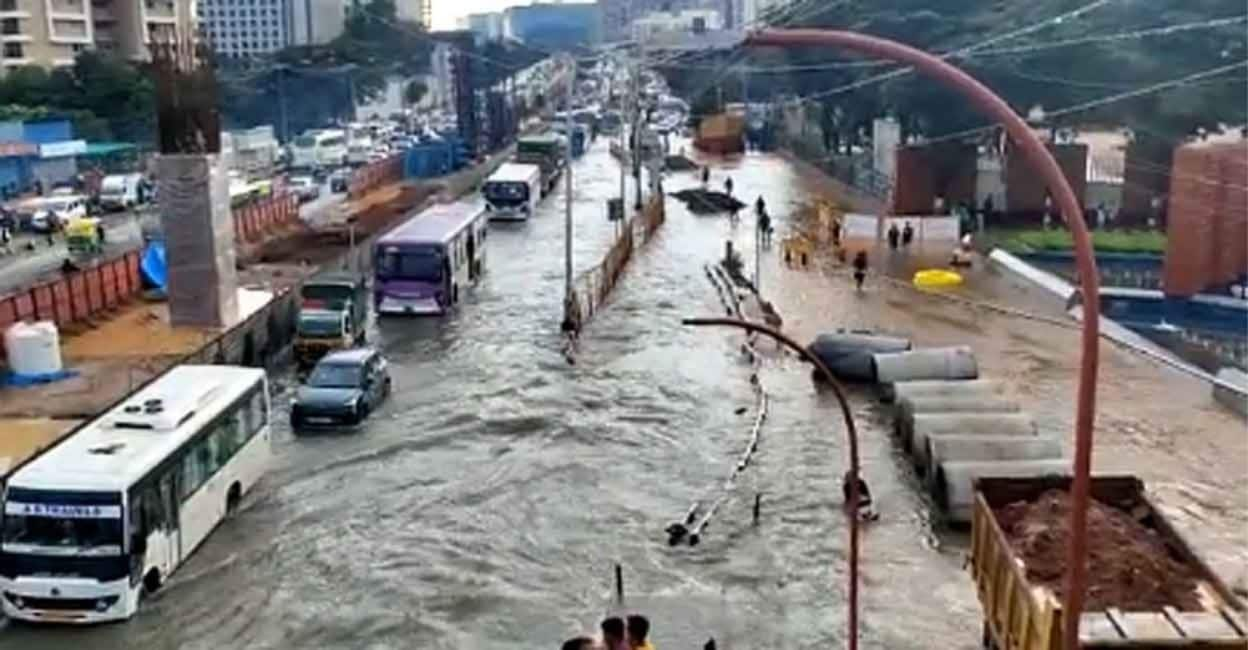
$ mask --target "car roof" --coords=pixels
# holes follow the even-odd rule
[[[335,365],[362,364],[376,354],[375,349],[364,347],[330,352],[323,357],[317,365]]]

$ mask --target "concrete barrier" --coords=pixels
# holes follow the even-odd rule
[[[935,468],[944,462],[976,462],[1063,459],[1062,448],[1058,440],[1052,437],[996,435],[934,435],[926,438],[926,462],[923,466],[924,474],[930,482],[936,474]]]
[[[944,413],[1016,413],[1021,410],[1017,403],[999,398],[986,398],[978,396],[955,396],[953,397],[905,398],[898,401],[896,407],[896,429],[902,440],[906,440],[912,435],[914,418],[918,414]]]
[[[973,508],[974,484],[978,479],[988,477],[1011,478],[1022,478],[1048,476],[1069,476],[1071,467],[1068,460],[1053,459],[1047,460],[996,461],[947,461],[936,466],[931,483],[932,496],[936,504],[945,514],[947,521],[957,524],[966,524],[970,522]]]
[[[930,397],[942,397],[958,395],[967,395],[989,397],[1001,395],[1005,386],[993,380],[975,379],[973,380],[924,380],[900,382],[884,385],[881,390],[881,397],[884,402],[891,402],[903,397],[919,398]]]
[[[1213,396],[1215,400],[1237,413],[1242,417],[1248,417],[1248,374],[1236,368],[1227,367],[1218,371],[1216,377],[1220,383],[1213,385]]]
[[[897,353],[881,353],[872,356],[873,375],[877,383],[892,383],[919,380],[957,380],[978,378],[978,369],[973,351],[967,346],[923,349]]]

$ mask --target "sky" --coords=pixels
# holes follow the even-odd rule
[[[435,30],[454,29],[459,18],[475,13],[481,13],[501,11],[511,6],[531,4],[528,0],[432,0],[433,21]]]

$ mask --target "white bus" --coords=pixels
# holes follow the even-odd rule
[[[291,149],[292,167],[299,168],[332,167],[345,164],[347,157],[347,140],[345,131],[334,129],[308,131],[294,139]]]
[[[128,618],[134,614],[141,594],[153,592],[189,557],[219,523],[236,509],[243,494],[253,487],[267,467],[270,455],[270,402],[264,370],[240,367],[186,365],[175,368],[13,473],[5,489],[0,544],[0,601],[7,617],[34,622],[90,623]]]
[[[525,220],[534,215],[542,194],[542,183],[541,168],[536,165],[516,163],[505,163],[492,174],[482,186],[482,191],[491,220]]]

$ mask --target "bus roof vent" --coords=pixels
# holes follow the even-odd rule
[[[115,416],[113,422],[114,428],[153,431],[173,431],[184,422],[190,419],[201,406],[211,401],[221,388],[219,384],[209,384],[167,388],[159,394],[142,390],[132,401],[125,404]]]
[[[89,452],[93,454],[104,455],[112,455],[119,451],[125,447],[125,443],[118,441],[89,448]]]

